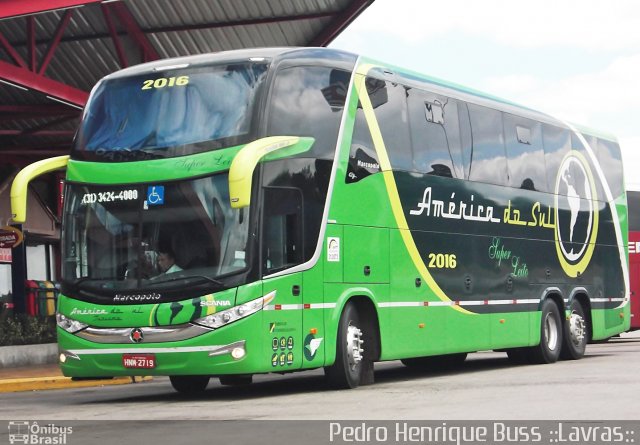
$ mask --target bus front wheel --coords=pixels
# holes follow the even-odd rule
[[[182,394],[186,394],[191,395],[202,393],[206,388],[210,380],[209,376],[170,376],[170,381],[174,389],[178,392]]]
[[[325,368],[325,372],[329,385],[335,388],[357,388],[361,383],[361,379],[363,372],[367,367],[364,348],[370,346],[364,344],[362,326],[356,305],[350,302],[345,307],[339,321],[336,352],[336,359],[334,364]]]

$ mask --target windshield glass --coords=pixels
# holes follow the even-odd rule
[[[175,182],[163,182],[124,186],[102,186],[69,184],[66,189],[63,243],[63,277],[66,282],[84,288],[100,289],[101,291],[146,289],[161,290],[172,286],[190,284],[194,282],[222,285],[217,279],[246,268],[245,258],[248,238],[248,211],[232,209],[229,204],[228,177],[227,173],[194,180]]]
[[[236,63],[156,72],[135,76],[106,80],[100,83],[87,106],[73,152],[74,158],[86,160],[123,161],[179,156],[244,143],[251,138],[253,108],[259,87],[266,76],[267,67],[266,63]]]

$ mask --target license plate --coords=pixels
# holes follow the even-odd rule
[[[123,354],[122,358],[123,362],[123,366],[126,368],[145,369],[151,369],[156,367],[156,361],[155,354]]]

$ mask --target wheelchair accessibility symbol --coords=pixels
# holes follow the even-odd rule
[[[148,205],[164,205],[164,186],[149,186],[147,192],[147,197],[146,202],[147,200]]]

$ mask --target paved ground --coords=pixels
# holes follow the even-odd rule
[[[322,372],[317,370],[282,376],[277,375],[257,376],[252,385],[245,387],[224,387],[212,379],[207,391],[201,396],[188,398],[174,393],[167,378],[156,378],[152,381],[120,386],[64,389],[0,394],[0,419],[121,420],[198,419],[222,420],[327,419],[629,419],[640,419],[640,332],[603,344],[589,345],[585,358],[579,361],[565,361],[550,365],[514,366],[508,362],[504,353],[487,352],[472,354],[462,367],[448,372],[417,372],[406,368],[398,362],[376,364],[376,384],[348,391],[332,391],[325,387]]]
[[[150,380],[150,378],[132,377],[123,377],[103,380],[83,381],[73,381],[69,378],[63,376],[57,364],[48,364],[28,367],[0,368],[0,393],[15,392],[33,391],[57,389],[67,389],[97,386],[116,385],[120,385],[133,383]]]

